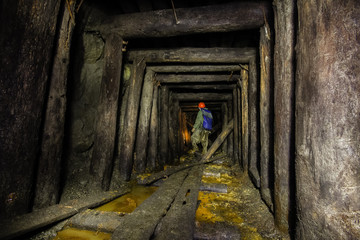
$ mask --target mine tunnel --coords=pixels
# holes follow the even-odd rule
[[[27,1],[3,0],[0,4],[0,53],[1,59],[0,76],[0,239],[94,239],[360,239],[360,31],[360,2],[356,0],[325,1],[319,0],[267,0],[261,1],[239,0],[69,0]],[[199,151],[192,151],[191,135],[201,102],[212,112],[213,126],[209,131],[207,152],[198,144]],[[112,206],[125,204],[128,211],[107,211]],[[60,233],[79,230],[84,235],[71,235],[61,238]]]

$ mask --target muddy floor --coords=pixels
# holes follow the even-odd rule
[[[268,208],[261,199],[259,191],[254,186],[247,175],[242,173],[238,165],[228,164],[231,160],[226,158],[219,161],[206,165],[203,173],[202,182],[209,185],[215,186],[212,190],[200,191],[198,198],[198,207],[196,213],[195,229],[194,239],[202,240],[209,239],[240,239],[249,240],[272,239],[290,239],[288,235],[281,234],[275,229],[273,216]],[[97,231],[91,231],[73,228],[64,221],[54,226],[49,230],[44,231],[32,237],[31,240],[46,239],[67,240],[72,239],[76,239],[80,240],[84,239],[103,240],[111,238],[111,234]],[[143,186],[134,184],[131,192],[109,203],[98,208],[99,211],[111,211],[124,214],[129,214],[157,189],[153,186]],[[194,156],[189,154],[181,158],[181,162],[191,161]]]

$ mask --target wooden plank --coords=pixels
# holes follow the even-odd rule
[[[145,67],[145,61],[142,59],[138,59],[133,63],[131,75],[132,76],[131,83],[129,87],[129,96],[127,108],[125,115],[124,132],[122,141],[121,150],[119,155],[120,161],[120,175],[123,180],[128,180],[130,179],[133,166],[133,153],[135,141],[136,133],[136,128],[138,117],[138,112],[141,92]]]
[[[110,233],[114,232],[117,227],[121,224],[121,218],[126,214],[122,213],[104,211],[100,211],[91,209],[87,209],[86,211],[81,212],[70,218],[67,224],[72,227],[82,229],[93,231],[98,231]]]
[[[105,62],[101,85],[99,102],[97,112],[97,122],[92,156],[90,168],[91,174],[95,177],[94,182],[98,184],[95,186],[104,190],[108,190],[110,184],[115,145],[117,121],[118,103],[120,87],[120,80],[122,64],[122,38],[115,34],[111,34],[108,38],[105,44],[105,52],[104,54]]]
[[[156,80],[162,83],[199,83],[206,82],[204,83],[211,82],[222,82],[227,83],[236,82],[237,78],[232,76],[232,74],[228,73],[230,74],[157,74],[156,76]]]
[[[212,183],[202,183],[200,187],[200,191],[206,191],[222,193],[227,193],[228,191],[227,186],[226,184]]]
[[[193,238],[195,227],[195,215],[198,204],[197,204],[199,189],[200,189],[202,174],[204,166],[196,166],[191,169],[189,173],[172,204],[169,210],[159,223],[156,228],[154,235],[154,240],[181,239],[187,239],[192,240]]]
[[[248,63],[256,54],[256,48],[180,48],[174,49],[143,50],[132,50],[127,52],[127,57],[129,61],[133,61],[137,58],[143,58],[148,63],[169,63],[176,62],[199,63],[228,63],[226,64],[233,63],[237,64],[242,63]]]
[[[188,171],[182,171],[170,176],[157,190],[139,206],[131,213],[121,218],[121,222],[112,235],[112,240],[126,240],[130,239],[135,240],[151,239],[151,235],[152,236],[157,225],[161,219],[166,213],[178,192],[185,178],[188,174]]]
[[[2,219],[0,223],[0,239],[4,240],[13,238],[18,237],[41,228],[70,217],[88,208],[93,208],[108,202],[124,194],[130,190],[128,189],[120,191],[114,191],[104,192],[96,195],[79,199],[72,200],[65,203],[59,204],[54,205],[47,208],[39,209],[27,214],[12,218],[13,219]]]
[[[236,89],[233,89],[233,104],[232,102],[233,108],[233,114],[232,118],[234,119],[234,123],[233,140],[233,163],[239,163],[239,150],[238,146],[239,142],[238,136],[239,138],[239,131],[238,133],[239,124],[238,113],[237,91]]]
[[[49,95],[47,101],[44,126],[41,144],[41,150],[38,165],[33,209],[37,209],[50,206],[56,203],[59,198],[60,186],[60,179],[61,163],[63,155],[63,147],[65,119],[67,100],[67,86],[70,57],[70,51],[73,33],[75,26],[71,21],[73,21],[70,16],[70,11],[65,10],[62,16],[55,56],[54,57],[49,88]],[[69,5],[70,10],[74,11],[76,3]]]
[[[258,28],[264,24],[264,14],[267,14],[270,5],[267,1],[259,2],[254,2],[249,1],[245,2],[238,2],[208,6],[189,8],[180,8],[175,10],[179,21],[175,23],[174,18],[173,10],[169,9],[160,10],[149,12],[144,12],[111,16],[107,16],[101,25],[86,29],[89,31],[116,32],[120,34],[125,38],[137,38],[164,37],[188,34],[212,32],[224,32],[248,29],[254,29]]]
[[[240,71],[241,67],[238,65],[233,64],[235,65],[189,65],[191,66],[181,65],[161,66],[153,66],[147,68],[157,73],[168,73],[172,72],[172,73],[193,72],[225,72]]]

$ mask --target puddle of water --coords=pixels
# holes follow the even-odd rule
[[[67,228],[57,233],[59,234],[52,240],[107,240],[111,238],[111,234],[107,233],[90,231],[86,230],[82,230],[73,228]]]
[[[157,187],[148,187],[137,185],[132,188],[131,192],[120,197],[106,204],[96,208],[96,210],[103,211],[109,211],[121,213],[130,213],[146,199],[150,196],[156,191]],[[57,236],[52,240],[107,240],[111,238],[111,234],[107,233],[91,231],[84,230],[73,228],[67,228],[57,233]]]
[[[109,211],[121,213],[130,213],[146,199],[150,196],[156,191],[157,187],[147,187],[139,185],[137,185],[132,188],[131,192],[120,197],[108,203],[97,208],[96,209],[96,210],[105,211]]]

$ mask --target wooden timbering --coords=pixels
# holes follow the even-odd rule
[[[171,157],[170,162],[174,164],[178,163],[180,155],[179,150],[179,143],[178,139],[179,131],[179,120],[180,122],[179,115],[179,102],[178,100],[171,97],[170,100],[169,119],[169,141],[171,148],[172,152],[172,156]]]
[[[239,153],[239,160],[238,162],[241,167],[242,165],[242,129],[242,115],[241,98],[241,90],[238,86],[236,89],[237,93],[237,106],[238,124],[238,146],[237,146]]]
[[[128,102],[125,115],[124,130],[120,153],[119,155],[120,163],[119,161],[120,169],[120,177],[125,180],[129,180],[130,179],[133,166],[133,153],[135,141],[136,129],[138,117],[139,104],[143,80],[145,67],[145,63],[144,59],[136,59],[133,63],[132,67],[130,84],[129,89],[129,95]]]
[[[301,0],[297,2],[297,13],[299,25],[297,25],[296,59],[295,100],[295,151],[296,199],[297,211],[296,239],[360,239],[360,203],[359,199],[360,195],[360,91],[359,83],[360,75],[359,57],[360,53],[359,29],[360,15],[359,1],[312,1],[318,8],[308,8],[308,1]]]
[[[241,113],[242,117],[242,135],[241,133],[242,139],[242,168],[244,171],[248,171],[249,161],[249,130],[248,113],[249,115],[248,106],[248,66],[247,64],[247,69],[243,68],[241,72],[241,101],[242,109]]]
[[[260,109],[259,107],[260,115],[260,176],[261,180],[260,185],[261,185],[260,189],[261,195],[266,204],[273,210],[272,194],[271,192],[273,188],[271,182],[273,179],[273,155],[271,150],[272,142],[272,113],[272,99],[271,88],[272,90],[271,65],[272,54],[271,45],[271,37],[270,28],[266,23],[260,30],[260,83]]]
[[[166,164],[168,163],[169,143],[168,138],[169,140],[169,90],[167,86],[163,84],[160,89],[160,134],[159,138],[160,142],[160,156],[159,163],[160,167],[162,167]]]
[[[158,74],[157,76],[157,80],[162,83],[199,83],[218,82],[222,82],[226,83],[230,82],[234,82],[235,80],[231,75],[231,73],[227,74],[215,74],[217,75],[211,74],[198,74],[194,75],[186,74]]]
[[[220,93],[174,93],[173,96],[176,99],[182,101],[229,101],[232,99],[232,95],[229,93],[230,94]]]
[[[101,83],[100,96],[98,107],[96,131],[94,139],[94,147],[92,155],[90,170],[94,178],[94,183],[98,183],[103,190],[107,190],[109,188],[112,170],[113,158],[115,144],[116,130],[116,126],[120,85],[120,81],[122,61],[122,38],[115,34],[111,34],[106,40],[105,45],[105,64]]]
[[[228,139],[227,145],[228,147],[227,153],[228,151],[228,156],[231,158],[233,158],[234,154],[234,135],[232,130],[229,134]],[[227,102],[228,112],[228,119],[232,119],[233,121],[233,109],[232,94],[231,97]]]
[[[213,62],[222,63],[232,63],[236,64],[243,63],[248,63],[256,54],[256,49],[252,48],[178,48],[180,49],[162,50],[134,50],[127,53],[128,60],[132,61],[137,58],[144,58],[145,61],[151,63],[177,63],[181,62],[194,63],[215,63]]]
[[[227,105],[224,101],[221,106],[222,118],[222,130],[225,130],[227,122],[228,122],[228,110]],[[223,142],[221,148],[222,146],[222,150],[224,153],[228,153],[228,149],[227,144],[228,141],[226,137]]]
[[[65,118],[67,98],[66,96],[69,64],[70,60],[70,55],[71,39],[75,25],[70,23],[71,20],[69,11],[65,10],[62,19],[56,51],[54,59],[52,73],[49,88],[49,96],[47,102],[45,120],[43,134],[41,144],[41,150],[38,165],[34,202],[33,208],[41,208],[56,204],[59,199],[60,185],[60,179],[61,163],[63,155],[63,145]],[[70,6],[74,11],[75,4]]]
[[[288,232],[291,223],[289,219],[294,217],[294,203],[295,194],[294,177],[294,173],[293,150],[294,146],[293,131],[293,121],[295,113],[293,108],[294,102],[295,72],[295,67],[293,64],[295,57],[295,53],[294,49],[295,45],[294,39],[295,35],[294,17],[296,5],[292,0],[274,1],[275,25],[274,67],[274,171],[274,209],[275,223],[278,229],[284,232]]]
[[[157,84],[157,83],[152,87],[154,88],[153,93],[152,105],[151,116],[150,124],[149,137],[148,151],[147,162],[147,168],[151,171],[155,170],[157,168],[158,152],[158,146],[159,120],[159,109],[158,105],[159,105],[158,101],[159,95],[159,88]]]
[[[155,72],[160,73],[177,73],[188,72],[186,73],[193,72],[222,72],[227,72],[231,73],[233,71],[240,71],[241,67],[236,64],[232,64],[234,65],[212,65],[208,66],[204,65],[191,65],[187,66],[181,65],[159,66],[152,66],[147,68],[150,69]]]
[[[247,2],[238,2],[208,6],[189,8],[180,8],[176,10],[179,22],[174,22],[174,18],[173,11],[169,9],[154,11],[149,11],[137,13],[108,16],[105,21],[101,26],[96,26],[91,29],[86,30],[108,32],[114,31],[119,33],[126,38],[165,37],[188,34],[211,32],[222,32],[239,30],[257,28],[264,24],[264,14],[267,14],[270,5],[265,1],[256,3],[249,1]]]
[[[249,63],[249,77],[248,94],[248,98],[249,106],[248,104],[249,112],[249,138],[250,136],[249,143],[249,175],[256,187],[260,188],[260,178],[258,168],[259,162],[259,135],[258,112],[258,81],[257,65],[256,58],[253,58]]]
[[[134,161],[134,170],[141,173],[145,171],[146,165],[146,154],[149,136],[150,121],[152,105],[153,101],[153,94],[155,79],[155,74],[152,70],[147,70],[145,76],[142,92],[139,117],[137,131],[135,152]]]
[[[238,148],[239,142],[239,134],[238,130],[239,126],[238,115],[238,111],[237,113],[238,108],[237,103],[238,105],[237,96],[237,91],[235,87],[233,90],[233,116],[234,122],[233,141],[233,146],[234,151],[233,158],[233,163],[238,163],[239,161],[239,152],[240,152]]]

